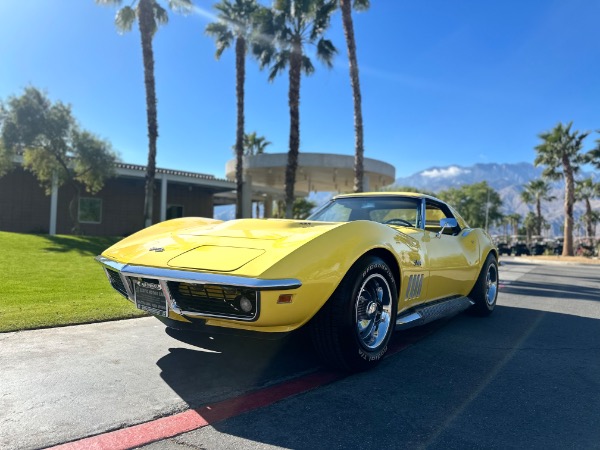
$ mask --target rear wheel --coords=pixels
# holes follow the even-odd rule
[[[476,303],[468,310],[475,315],[482,316],[487,316],[491,314],[495,308],[498,292],[498,284],[499,280],[498,273],[498,266],[496,258],[494,254],[490,253],[485,262],[479,275],[478,279],[469,296],[470,299]]]
[[[387,346],[394,329],[398,302],[396,283],[390,269],[382,259],[372,256],[365,256],[358,261],[346,275],[332,296],[311,322],[311,334],[315,349],[324,363],[334,368],[352,372],[366,370],[376,365],[387,351]]]

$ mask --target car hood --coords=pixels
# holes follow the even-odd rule
[[[198,221],[189,220],[168,221],[143,230],[119,242],[103,252],[103,256],[125,264],[177,269],[232,273],[249,276],[257,276],[298,248],[319,236],[343,224],[319,222],[275,219],[242,219],[223,222],[209,219]],[[252,266],[248,270],[244,271],[245,266]]]

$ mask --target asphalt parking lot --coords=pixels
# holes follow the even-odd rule
[[[497,310],[487,320],[461,315],[437,324],[419,336],[396,332],[394,340],[400,351],[387,358],[373,371],[330,381],[305,392],[209,424],[179,436],[149,444],[147,448],[462,448],[600,448],[600,267],[525,264],[512,257],[501,266],[501,289]],[[175,414],[292,382],[320,370],[311,350],[300,335],[276,342],[218,338],[186,339],[187,343],[166,334],[162,325],[150,317],[125,321],[47,330],[0,334],[0,448],[40,448],[107,433]]]

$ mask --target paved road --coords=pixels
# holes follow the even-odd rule
[[[402,352],[388,358],[374,370],[186,434],[146,447],[150,449],[187,448],[436,448],[600,448],[600,267],[521,264],[518,259],[507,259],[501,269],[502,288],[497,311],[487,320],[461,315],[446,322],[440,329]],[[215,401],[313,370],[317,363],[300,338],[264,343],[217,338],[185,344],[167,335],[155,319],[138,319],[129,321],[0,335],[0,448],[37,448],[121,427]],[[406,336],[397,332],[396,340]]]

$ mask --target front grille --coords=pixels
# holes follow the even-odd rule
[[[121,277],[119,273],[109,269],[106,270],[111,286],[122,295],[128,299],[127,291]]]
[[[243,320],[253,320],[258,317],[259,301],[259,295],[257,291],[236,287],[212,285],[197,284],[169,281],[168,286],[171,296],[181,310],[211,316],[242,319]],[[242,303],[252,306],[249,309],[247,306],[245,311],[242,307]]]

